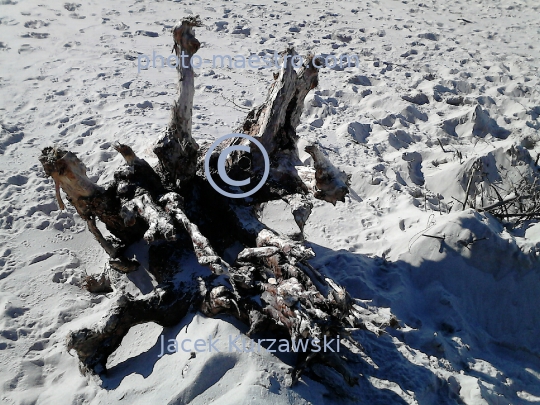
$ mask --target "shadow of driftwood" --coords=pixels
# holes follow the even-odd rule
[[[399,328],[386,327],[381,336],[366,330],[353,331],[352,336],[363,349],[363,353],[351,356],[350,369],[359,379],[358,384],[350,388],[331,368],[324,368],[323,376],[341,385],[335,392],[319,399],[327,403],[357,403],[360,399],[363,403],[376,404],[405,404],[407,399],[414,400],[423,405],[440,404],[464,404],[459,395],[461,387],[455,378],[444,379],[430,368],[430,362],[437,361],[441,370],[444,363],[456,374],[461,372],[490,384],[504,386],[502,379],[515,377],[527,384],[528,392],[540,396],[540,388],[534,388],[536,382],[534,374],[540,372],[540,360],[529,353],[519,353],[514,349],[491,343],[489,351],[484,347],[487,334],[480,326],[471,327],[471,320],[457,309],[444,306],[445,290],[437,300],[444,303],[434,303],[433,291],[424,291],[412,281],[411,274],[421,271],[445,271],[455,265],[455,256],[449,254],[447,259],[437,262],[425,261],[417,268],[403,261],[389,262],[381,258],[352,253],[344,250],[335,251],[312,243],[307,244],[315,251],[316,257],[310,261],[314,267],[347,288],[352,297],[367,302],[369,306],[385,308],[399,320]],[[104,389],[115,390],[127,376],[134,373],[146,378],[152,374],[156,365],[160,359],[161,345],[159,337],[151,348],[110,368],[106,374],[101,376]],[[319,382],[306,377],[291,389],[308,400],[313,400],[313,392],[325,392]],[[175,339],[182,328],[189,324],[194,314],[190,314],[178,326],[163,329],[164,340]],[[500,373],[495,376],[483,370],[471,369],[470,365],[479,359],[490,362]],[[516,395],[520,387],[509,385],[504,393],[506,400],[511,399],[513,403],[529,403]],[[496,399],[497,393],[490,392],[480,383],[483,397]],[[230,317],[222,317],[224,321],[231,322],[245,333],[246,327]],[[272,383],[268,390],[278,392],[278,382]],[[216,379],[205,379],[206,385],[219,383]],[[281,355],[281,360],[290,363],[294,358]],[[478,288],[471,288],[469,295],[479,294]],[[464,347],[480,347],[467,353]]]

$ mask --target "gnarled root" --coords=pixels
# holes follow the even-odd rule
[[[171,326],[179,322],[191,308],[211,317],[224,314],[236,317],[250,328],[248,334],[258,333],[282,337],[289,340],[335,338],[348,339],[347,328],[359,326],[359,314],[346,291],[312,267],[307,261],[315,255],[311,249],[268,228],[255,217],[254,206],[271,200],[282,199],[289,203],[295,220],[302,232],[313,207],[309,194],[333,204],[344,199],[351,181],[345,173],[335,168],[315,145],[305,149],[314,159],[314,168],[303,167],[298,156],[296,128],[300,122],[305,96],[318,84],[318,71],[311,58],[296,72],[293,65],[294,49],[288,49],[284,55],[284,66],[270,89],[265,103],[251,111],[239,131],[254,137],[262,143],[270,158],[270,174],[267,184],[251,197],[237,200],[225,198],[210,186],[203,169],[206,147],[200,149],[191,132],[195,73],[182,57],[178,66],[180,94],[173,106],[168,128],[153,149],[160,163],[156,169],[138,157],[128,145],[116,144],[115,148],[127,162],[115,172],[114,181],[102,188],[88,179],[84,166],[73,153],[51,148],[44,149],[40,159],[46,173],[55,180],[57,198],[61,207],[60,188],[64,191],[93,234],[111,257],[111,266],[123,272],[132,271],[137,264],[120,255],[124,248],[142,239],[149,242],[166,239],[150,248],[150,270],[162,284],[148,295],[138,298],[124,293],[98,326],[70,332],[67,348],[76,352],[85,371],[105,372],[107,359],[117,348],[132,326],[151,321],[163,326]],[[202,25],[198,17],[188,17],[175,26],[173,32],[176,54],[187,58],[196,53],[200,45],[192,29]],[[227,170],[234,174],[261,176],[262,152],[252,145],[250,150],[230,154],[226,161]],[[330,365],[350,383],[356,382],[341,356],[330,357],[309,350],[299,356],[296,378],[302,370],[313,371],[318,363]],[[189,284],[174,284],[174,271],[178,271],[178,257],[192,248],[198,262],[212,270],[193,268]],[[217,148],[211,162],[229,145],[248,145],[243,138],[231,138]],[[240,245],[244,247],[230,265],[223,258],[227,250]],[[118,240],[112,241],[103,236],[96,225],[98,218]]]
[[[187,313],[192,303],[193,297],[192,293],[183,289],[174,289],[172,285],[159,286],[150,294],[141,298],[134,298],[128,294],[122,295],[107,315],[95,329],[84,328],[70,333],[67,342],[68,351],[75,350],[81,363],[81,369],[85,372],[92,372],[101,373],[105,371],[107,359],[120,345],[123,338],[133,326],[151,321],[165,327],[175,326]]]

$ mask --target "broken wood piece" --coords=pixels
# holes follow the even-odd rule
[[[195,38],[193,28],[203,26],[198,16],[189,16],[178,23],[173,27],[174,48],[176,55],[179,56],[177,67],[179,86],[179,97],[174,103],[171,110],[171,118],[167,129],[162,137],[155,145],[154,152],[158,158],[162,169],[162,173],[168,181],[175,185],[191,180],[195,174],[197,166],[197,153],[199,146],[192,136],[192,111],[195,88],[194,81],[195,74],[191,62],[192,56],[199,50],[200,42]]]
[[[347,175],[345,172],[338,170],[320,150],[316,145],[306,146],[305,151],[311,155],[314,161],[316,188],[314,195],[317,198],[331,203],[335,205],[337,201],[345,202],[345,195],[349,194],[350,179],[350,175]]]
[[[289,197],[284,197],[284,199],[290,206],[291,212],[295,221],[299,228],[301,233],[303,234],[304,227],[312,211],[313,205],[304,195],[296,194]]]

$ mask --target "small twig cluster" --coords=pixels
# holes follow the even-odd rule
[[[479,209],[479,211],[486,211],[498,218],[511,222],[515,225],[523,221],[540,218],[540,182],[537,177],[529,178],[523,176],[518,183],[512,183],[510,188],[506,193],[504,199],[493,184],[493,190],[497,192],[498,201],[486,207]]]

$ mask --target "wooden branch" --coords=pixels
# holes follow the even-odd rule
[[[113,245],[112,243],[106,240],[103,236],[101,232],[97,227],[96,222],[94,217],[85,220],[90,231],[109,256],[112,258],[116,258],[118,253],[117,249]]]
[[[163,174],[166,180],[172,184],[177,185],[192,179],[196,171],[198,145],[192,136],[192,111],[195,88],[194,81],[195,74],[191,62],[191,58],[199,50],[200,42],[195,38],[193,28],[202,26],[201,20],[197,17],[188,17],[176,24],[172,31],[174,40],[174,49],[179,61],[177,68],[179,84],[179,98],[174,102],[171,112],[171,119],[167,130],[163,136],[159,139],[154,148],[154,152],[159,160]]]
[[[77,212],[86,222],[89,229],[96,239],[108,254],[113,258],[117,256],[117,250],[110,241],[106,240],[96,225],[95,217],[96,215],[92,207],[92,199],[99,198],[105,194],[105,190],[91,181],[86,174],[86,168],[76,155],[71,152],[56,148],[48,147],[42,150],[42,154],[39,159],[47,176],[51,176],[55,184],[55,191],[58,204],[60,209],[66,209],[60,195],[60,188],[66,193],[68,199],[75,208]]]
[[[449,152],[445,150],[443,145],[440,139],[441,138],[437,138],[438,142],[441,147],[441,148],[444,153],[448,153]]]
[[[536,212],[520,213],[508,213],[500,214],[492,213],[492,215],[498,218],[512,217],[525,218],[529,218],[540,217],[540,211],[534,211]]]
[[[512,203],[518,199],[522,198],[521,197],[516,195],[516,196],[502,200],[488,206],[477,209],[477,211],[481,212],[485,211],[489,211],[495,208],[496,208]]]
[[[473,170],[472,172],[471,170],[470,176],[466,190],[465,200],[464,200],[462,208],[464,210],[466,206],[468,199],[471,187],[473,183],[473,179],[475,175],[476,171],[477,170]]]
[[[60,188],[66,193],[68,199],[74,206],[81,217],[86,218],[89,214],[87,206],[83,203],[83,199],[88,198],[98,193],[103,192],[103,188],[92,182],[86,175],[86,168],[74,153],[57,148],[48,147],[43,150],[39,159],[47,176],[51,176],[55,183],[56,198],[60,209],[64,209],[65,207],[59,192]]]
[[[422,236],[427,237],[433,238],[441,240],[443,240],[444,242],[445,238],[443,235],[441,238],[441,236],[425,234],[422,234]]]

